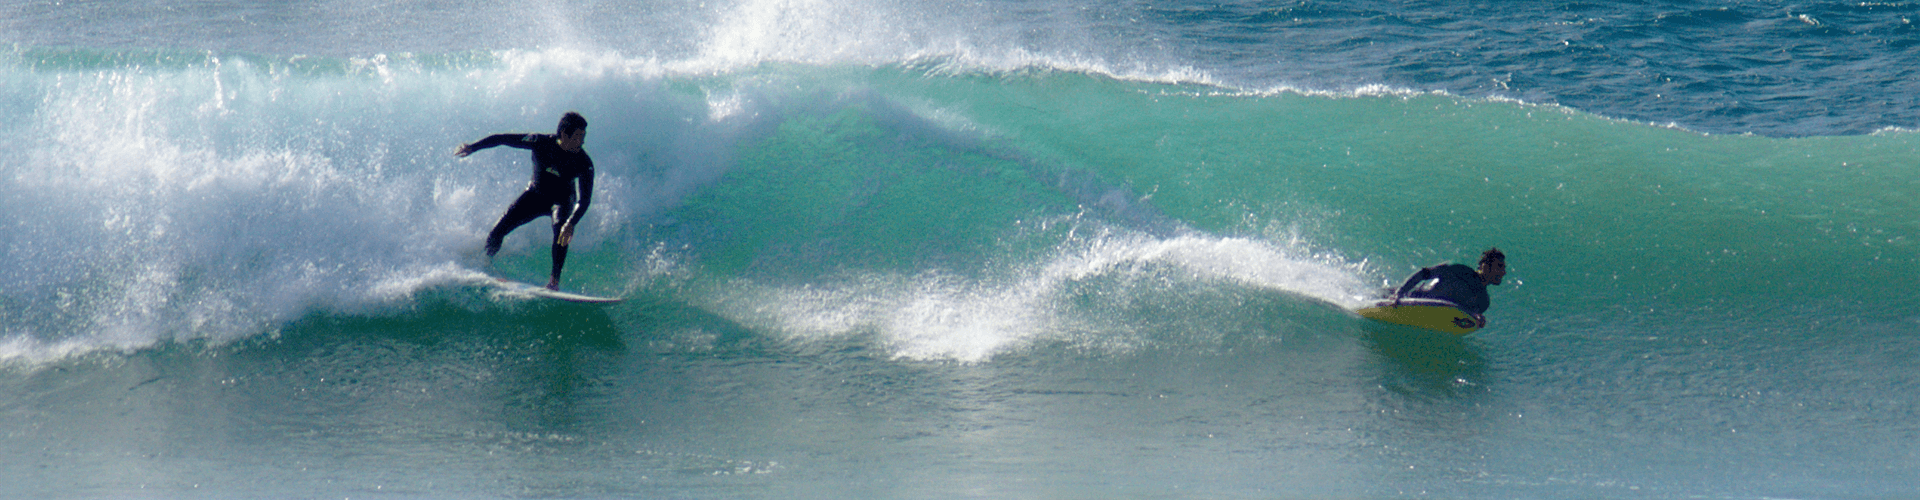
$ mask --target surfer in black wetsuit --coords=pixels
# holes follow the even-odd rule
[[[546,288],[557,290],[568,248],[576,225],[590,206],[594,177],[593,162],[582,147],[586,134],[587,121],[580,114],[568,111],[561,119],[555,134],[497,134],[462,146],[455,151],[455,156],[463,158],[476,151],[503,145],[532,151],[533,177],[527,188],[508,209],[488,235],[485,246],[486,255],[491,258],[498,252],[505,236],[518,227],[541,216],[552,216],[554,231],[551,278]]]
[[[1452,302],[1484,323],[1480,316],[1491,306],[1487,286],[1501,284],[1506,273],[1505,255],[1496,248],[1491,248],[1482,254],[1477,271],[1462,264],[1453,263],[1423,268],[1407,279],[1392,296],[1395,306],[1399,305],[1400,300],[1407,297],[1440,299]],[[1430,286],[1420,287],[1421,283],[1436,279]]]

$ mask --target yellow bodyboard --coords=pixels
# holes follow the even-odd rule
[[[1356,311],[1360,316],[1388,323],[1417,327],[1462,336],[1469,334],[1485,326],[1484,319],[1468,313],[1461,309],[1451,302],[1443,300],[1419,298],[1405,298],[1396,307],[1391,300],[1384,300]]]

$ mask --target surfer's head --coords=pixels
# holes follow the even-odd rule
[[[583,116],[576,112],[569,111],[562,116],[557,127],[556,134],[564,136],[573,131],[586,129],[588,125],[587,121]]]
[[[1493,285],[1501,284],[1506,273],[1506,256],[1495,246],[1484,252],[1480,258],[1478,272],[1486,284]]]
[[[564,114],[559,121],[556,131],[563,149],[570,151],[579,151],[584,141],[587,122],[583,116],[576,112],[569,112]]]

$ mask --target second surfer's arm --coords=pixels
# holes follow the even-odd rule
[[[1408,278],[1392,296],[1397,301],[1421,282],[1433,278],[1433,268],[1428,267],[1421,269]]]

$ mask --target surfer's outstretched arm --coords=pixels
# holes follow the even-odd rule
[[[475,142],[463,145],[454,152],[455,156],[463,158],[474,152],[498,146],[506,146],[524,149],[532,149],[534,144],[538,141],[537,134],[509,133],[492,135]]]

